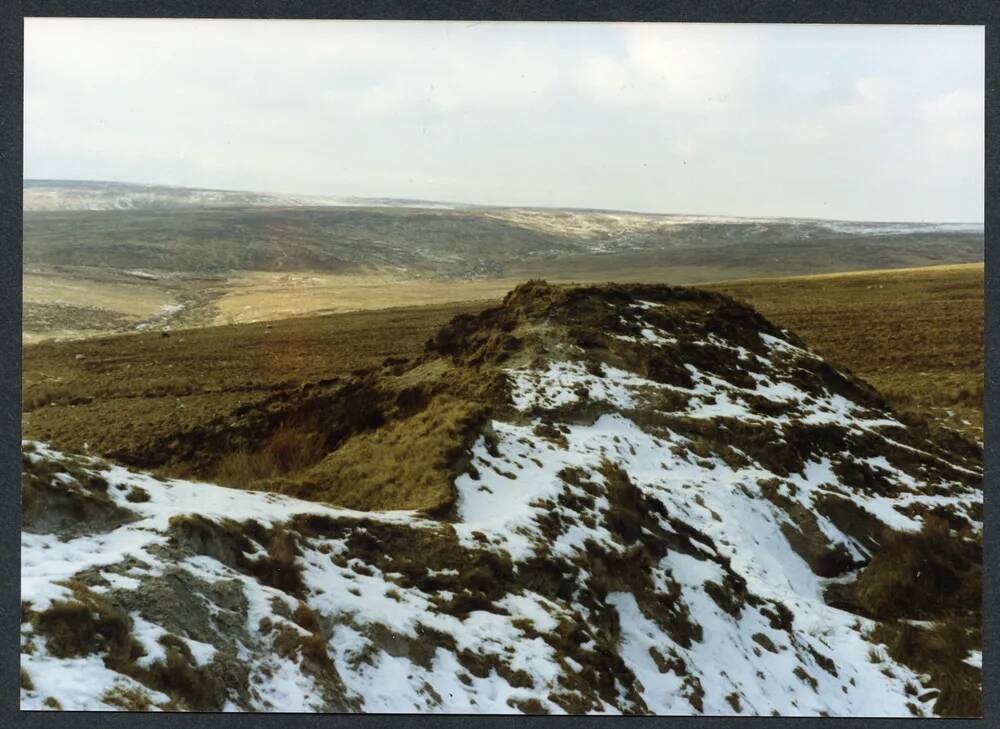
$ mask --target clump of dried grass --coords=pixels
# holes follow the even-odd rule
[[[895,660],[911,667],[917,672],[931,675],[928,684],[940,692],[933,708],[936,714],[947,717],[979,717],[982,710],[981,672],[964,662],[970,651],[978,646],[976,620],[951,617],[935,623],[932,628],[922,628],[905,621],[893,621],[881,624],[872,632],[871,638],[886,645],[890,656]]]
[[[300,497],[325,501],[360,509],[419,509],[431,512],[446,510],[454,502],[453,482],[466,450],[472,443],[485,412],[484,404],[439,394],[426,407],[409,417],[390,421],[378,429],[358,434],[348,440],[311,469],[297,478],[276,481],[267,487]]]
[[[931,619],[953,611],[977,611],[982,598],[982,553],[981,542],[952,533],[946,520],[929,514],[920,533],[893,533],[883,541],[882,547],[858,578],[856,595],[861,606],[876,619],[884,620],[904,617]]]
[[[313,465],[323,458],[326,452],[322,436],[318,433],[309,431],[300,427],[287,426],[279,428],[258,450],[242,450],[228,453],[221,458],[215,470],[215,477],[220,483],[248,487],[259,481],[298,472]]]

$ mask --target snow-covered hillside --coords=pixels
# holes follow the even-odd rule
[[[69,211],[146,210],[249,207],[409,207],[443,209],[451,209],[453,205],[438,202],[384,198],[339,197],[324,195],[306,195],[195,188],[115,182],[54,180],[24,180],[22,206],[25,211]]]
[[[888,608],[875,601],[878,556],[937,527],[961,551],[981,538],[982,476],[974,446],[941,442],[895,416],[870,388],[828,366],[793,336],[722,296],[657,287],[562,289],[531,283],[513,292],[499,309],[460,319],[428,344],[428,356],[404,372],[385,373],[385,386],[447,367],[467,378],[501,375],[502,392],[454,465],[453,505],[445,512],[358,512],[278,495],[154,477],[93,458],[61,454],[40,443],[25,443],[22,567],[22,707],[210,709],[249,711],[506,712],[889,716],[931,715],[941,694],[931,675],[893,658],[878,638]],[[934,629],[933,617],[917,612],[892,617],[918,631]]]
[[[331,197],[290,195],[224,190],[204,189],[111,182],[26,180],[23,191],[23,210],[28,211],[70,211],[139,210],[234,207],[294,207],[308,205],[334,206],[348,204]]]
[[[626,280],[704,281],[983,261],[983,224],[945,223],[861,223],[802,219],[675,215],[571,209],[500,207],[406,199],[329,197],[183,188],[106,182],[26,180],[24,190],[24,261],[31,270],[42,273],[56,268],[90,277],[93,269],[141,270],[159,276],[195,273],[225,274],[236,271],[309,272],[368,275],[374,270],[409,279],[487,279],[550,276],[573,280],[599,280],[609,271]]]
[[[790,228],[800,230],[804,239],[825,235],[867,237],[938,234],[983,235],[983,223],[947,222],[861,222],[798,218],[665,214],[561,208],[533,208],[463,204],[416,199],[293,194],[195,188],[115,182],[59,180],[24,180],[23,209],[27,211],[157,210],[170,209],[252,207],[374,207],[477,211],[486,218],[495,219],[527,230],[573,238],[598,239],[588,247],[596,253],[649,247],[645,235],[676,233],[679,228],[709,228],[730,227],[736,235],[751,235],[768,230]]]
[[[861,222],[800,218],[651,214],[609,211],[529,208],[497,208],[484,211],[485,215],[530,230],[585,239],[598,238],[602,245],[594,247],[597,252],[614,251],[632,241],[632,247],[642,248],[646,235],[676,235],[684,228],[712,230],[715,237],[740,236],[751,238],[765,232],[777,237],[789,230],[794,231],[803,240],[833,236],[872,237],[939,234],[983,235],[983,223],[917,222]]]

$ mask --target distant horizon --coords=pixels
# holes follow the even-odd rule
[[[985,221],[955,220],[912,220],[868,219],[781,215],[741,215],[726,213],[702,213],[668,212],[623,208],[601,207],[590,207],[574,205],[484,203],[451,199],[447,200],[387,194],[383,195],[361,195],[339,193],[288,192],[284,191],[222,187],[206,187],[184,184],[113,179],[94,179],[47,177],[22,177],[22,183],[89,183],[213,192],[239,193],[306,198],[329,198],[335,200],[384,200],[406,202],[417,202],[477,208],[485,208],[568,211],[604,213],[619,213],[646,216],[737,219],[742,220],[783,220],[881,224],[951,225],[985,225]]]

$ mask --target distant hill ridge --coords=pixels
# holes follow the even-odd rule
[[[159,209],[173,204],[177,207],[222,207],[248,205],[281,206],[341,205],[459,209],[510,209],[542,213],[560,211],[569,214],[603,214],[674,218],[682,220],[750,223],[772,221],[807,222],[849,225],[900,226],[946,226],[957,233],[982,231],[983,223],[954,222],[858,221],[831,219],[761,216],[695,215],[667,213],[648,213],[624,209],[602,208],[474,204],[411,198],[314,195],[263,192],[98,180],[25,179],[23,183],[24,193],[24,210],[29,211],[55,210]]]
[[[540,277],[589,279],[610,265],[621,271],[657,271],[669,281],[679,281],[670,271],[712,270],[714,278],[779,275],[983,261],[983,226],[963,224],[877,223],[760,218],[660,215],[608,211],[470,206],[412,200],[332,198],[105,183],[27,181],[25,186],[24,265],[170,273],[223,274],[233,271],[312,271],[349,273],[388,269],[403,277],[518,278]]]

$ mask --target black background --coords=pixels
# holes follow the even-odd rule
[[[984,696],[983,711],[986,725],[996,725],[1000,699],[1000,658],[997,638],[1000,597],[998,586],[998,497],[993,494],[1000,456],[997,446],[998,348],[1000,334],[996,305],[1000,277],[996,269],[993,240],[998,227],[996,196],[1000,160],[996,140],[998,35],[1000,28],[1000,3],[995,0],[829,0],[745,0],[612,2],[539,0],[524,2],[389,1],[353,2],[305,0],[0,0],[0,486],[3,490],[0,521],[0,726],[119,727],[281,727],[285,726],[420,729],[431,726],[464,727],[473,722],[485,729],[531,726],[551,728],[684,727],[806,727],[820,722],[838,727],[912,727],[917,719],[714,718],[684,717],[533,717],[414,715],[164,714],[19,712],[19,605],[21,304],[22,112],[23,18],[34,16],[255,18],[327,18],[507,20],[947,24],[986,25],[986,297],[985,340],[986,352],[985,473]],[[970,724],[966,720],[932,719],[936,728]]]

